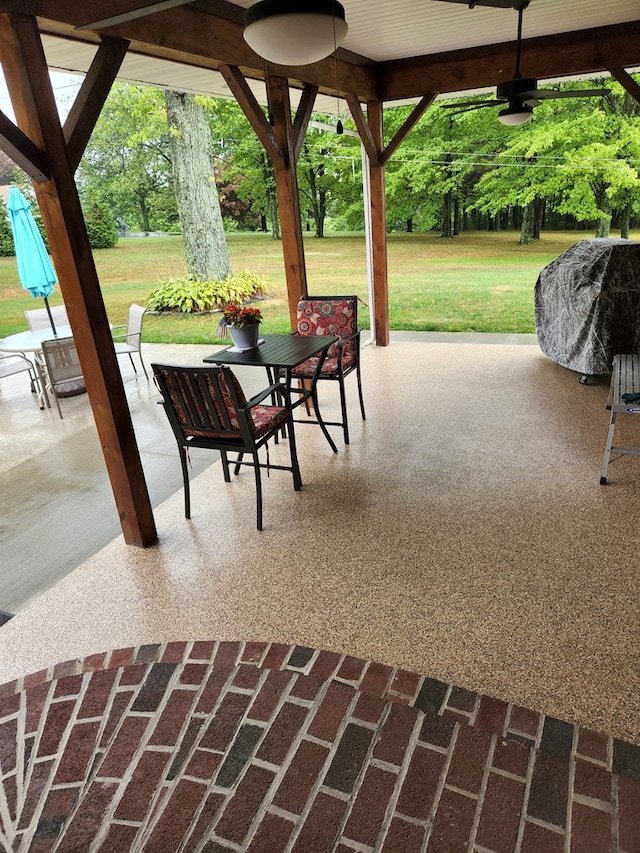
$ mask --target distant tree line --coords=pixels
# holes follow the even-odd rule
[[[607,97],[547,100],[535,108],[533,120],[516,128],[500,125],[495,108],[485,108],[453,114],[435,101],[387,163],[387,230],[437,231],[447,238],[466,230],[518,230],[522,243],[537,238],[544,229],[591,230],[597,237],[616,232],[624,237],[640,223],[640,105],[615,81],[609,78],[570,84],[572,89],[606,85],[612,92]],[[106,217],[124,231],[178,231],[182,229],[174,180],[177,135],[185,136],[189,127],[168,123],[165,93],[153,88],[116,83],[107,101],[76,175],[85,212],[92,210],[94,219]],[[199,97],[193,101],[206,117],[210,135],[208,156],[225,230],[264,230],[280,237],[273,169],[266,154],[237,103],[230,100]],[[335,122],[330,116],[314,115],[297,164],[304,229],[320,237],[330,230],[362,230],[364,226],[361,147],[357,137],[333,133],[315,125]],[[389,141],[413,108],[408,106],[385,110],[385,135]],[[6,163],[0,158],[0,183]]]

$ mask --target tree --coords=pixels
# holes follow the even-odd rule
[[[222,184],[234,185],[237,198],[250,206],[250,210],[257,216],[261,229],[266,231],[270,222],[273,239],[279,239],[280,231],[274,169],[263,147],[238,104],[224,99],[207,98],[203,101],[209,118],[218,173]]]
[[[82,194],[106,202],[116,220],[126,223],[131,230],[153,231],[176,226],[178,219],[172,183],[170,146],[164,100],[160,91],[155,88],[116,83],[113,87],[94,130],[78,172],[79,186]]]
[[[0,197],[0,256],[6,257],[15,255],[15,249],[13,236],[7,208],[2,199]]]
[[[307,130],[298,164],[298,181],[301,198],[301,208],[307,211],[314,225],[315,236],[319,238],[324,237],[325,221],[328,215],[336,215],[340,207],[353,200],[354,192],[360,197],[362,192],[360,161],[359,140],[349,134],[337,134],[332,127],[332,121],[329,116],[314,114],[312,123]],[[356,185],[353,164],[357,159],[358,164]]]
[[[170,133],[175,191],[182,226],[188,272],[201,280],[218,280],[227,278],[231,271],[231,264],[227,247],[214,173],[212,154],[211,135],[205,111],[193,95],[168,90],[164,93]]]
[[[9,157],[9,156],[2,151],[0,151],[0,185],[6,185],[15,182],[18,168],[14,162]]]

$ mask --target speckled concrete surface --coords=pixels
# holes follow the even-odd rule
[[[290,643],[332,650],[421,673],[640,744],[640,638],[636,629],[640,595],[637,581],[639,461],[629,456],[612,465],[608,487],[598,485],[607,426],[605,381],[579,385],[576,375],[552,363],[533,345],[395,341],[387,348],[368,347],[363,362],[367,423],[359,422],[354,384],[349,382],[352,444],[334,456],[315,426],[299,427],[296,433],[304,487],[296,494],[285,472],[274,472],[265,483],[265,530],[258,534],[253,523],[255,495],[250,471],[226,485],[216,464],[193,480],[191,522],[184,521],[182,492],[175,493],[156,510],[159,543],[141,551],[117,539],[29,605],[1,629],[0,682],[75,656],[142,643],[209,638]],[[328,420],[338,398],[323,384],[321,400]],[[270,448],[274,457],[287,448]]]

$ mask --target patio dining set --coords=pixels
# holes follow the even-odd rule
[[[191,517],[189,474],[189,449],[195,447],[219,451],[225,480],[231,482],[231,467],[237,476],[242,466],[253,467],[256,487],[256,529],[263,527],[261,470],[286,470],[292,473],[294,489],[299,491],[302,485],[296,447],[294,423],[317,424],[334,454],[339,450],[327,427],[340,426],[345,444],[349,444],[345,379],[352,371],[356,375],[360,412],[365,421],[360,365],[360,329],[357,318],[358,296],[303,296],[298,303],[296,329],[289,335],[264,334],[254,347],[227,347],[204,358],[204,367],[152,363],[153,378],[179,449],[183,480],[186,519]],[[36,395],[41,409],[50,406],[49,396],[53,396],[61,419],[60,398],[85,393],[86,388],[65,306],[48,307],[25,312],[29,330],[0,339],[0,378],[22,372],[28,374],[31,391]],[[127,327],[111,327],[116,354],[128,356],[137,374],[132,355],[137,354],[146,379],[150,379],[141,354],[142,323],[146,308],[135,304],[130,306]],[[341,419],[327,422],[321,414],[317,388],[320,379],[339,383]],[[266,387],[248,400],[233,368],[256,367],[266,370]],[[288,441],[289,464],[275,464],[270,460],[268,442]],[[303,406],[306,417],[294,417]]]

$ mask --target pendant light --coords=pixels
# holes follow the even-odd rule
[[[336,0],[261,0],[246,10],[245,18],[244,39],[259,56],[270,62],[282,65],[295,66],[310,64],[330,56],[344,39],[348,29],[343,6]]]
[[[504,125],[511,126],[515,126],[523,124],[532,119],[533,109],[531,106],[524,104],[518,100],[511,100],[509,104],[508,108],[501,110],[498,115],[499,121]]]

